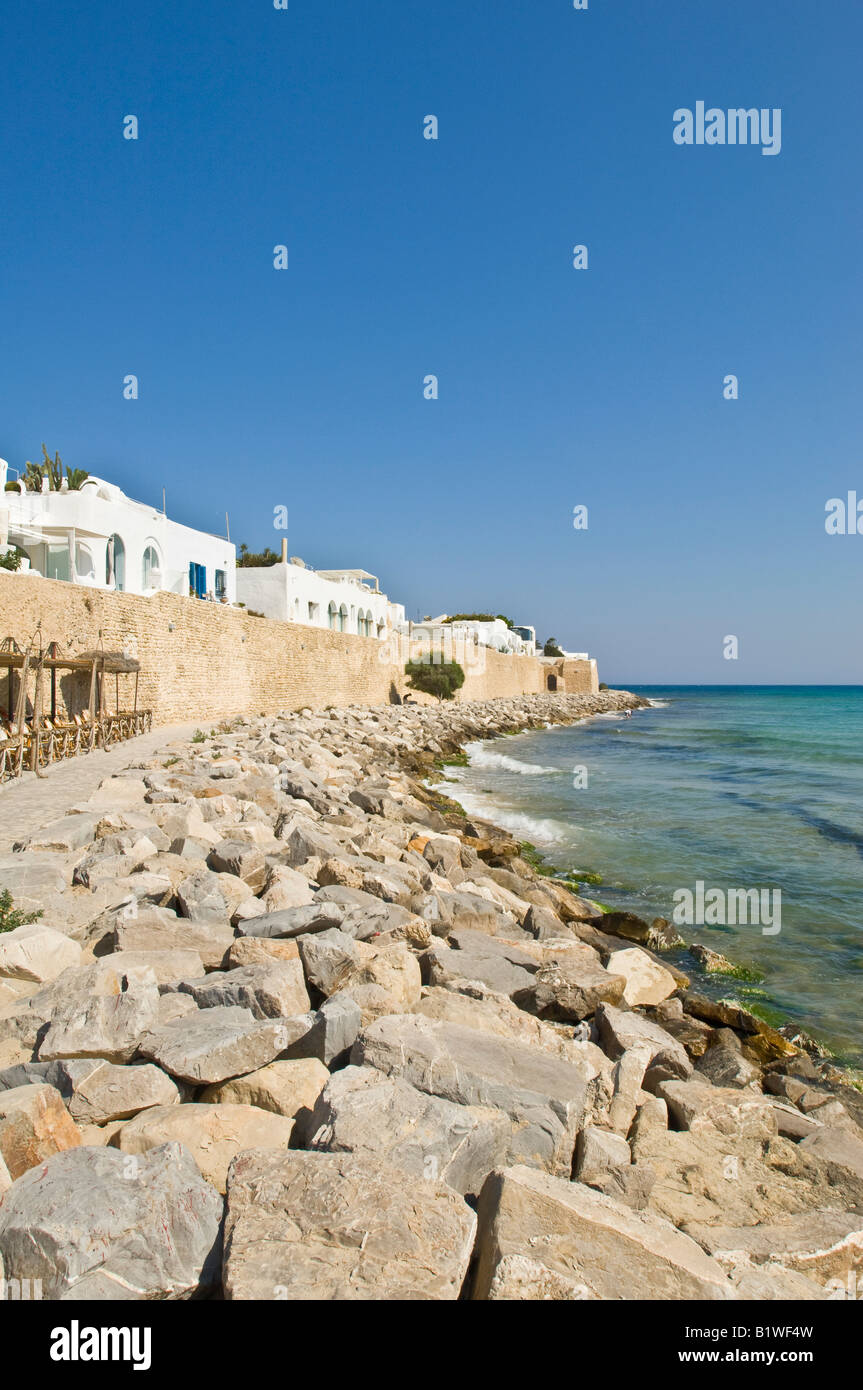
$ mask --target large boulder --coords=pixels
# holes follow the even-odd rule
[[[670,1223],[647,1212],[635,1212],[622,1203],[586,1187],[520,1166],[491,1173],[481,1195],[478,1209],[477,1266],[472,1297],[482,1300],[516,1297],[504,1262],[522,1258],[541,1265],[549,1274],[551,1297],[633,1300],[721,1300],[733,1297],[733,1288],[722,1269],[695,1241],[675,1229]],[[555,1293],[555,1280],[563,1281]]]
[[[341,1063],[346,1057],[358,1036],[362,1023],[362,1012],[359,1004],[347,994],[338,993],[325,1001],[319,1010],[304,1016],[306,1031],[300,1033],[289,1045],[287,1054],[290,1059],[307,1058],[316,1058],[328,1067]]]
[[[52,1085],[30,1084],[0,1092],[0,1153],[13,1180],[45,1159],[61,1151],[76,1147],[82,1143],[81,1132],[68,1112],[60,1094]]]
[[[140,1113],[119,1129],[114,1142],[121,1151],[128,1154],[141,1154],[168,1142],[180,1143],[191,1154],[205,1178],[220,1192],[224,1192],[229,1164],[236,1154],[249,1149],[289,1148],[293,1128],[293,1119],[246,1104],[214,1103],[188,1104],[155,1107]]]
[[[132,968],[148,968],[152,970],[159,985],[168,985],[185,978],[193,978],[204,974],[204,965],[200,953],[194,949],[176,949],[156,950],[126,951],[115,953],[115,964],[125,970]]]
[[[203,1103],[253,1106],[295,1120],[295,1138],[298,1131],[305,1133],[306,1124],[321,1092],[330,1078],[330,1073],[318,1058],[299,1058],[292,1060],[277,1060],[252,1073],[205,1088],[199,1098]]]
[[[711,1226],[691,1225],[687,1232],[731,1273],[752,1267],[770,1269],[777,1266],[804,1274],[823,1284],[835,1279],[845,1280],[847,1276],[863,1270],[863,1216],[859,1213],[826,1210],[805,1212],[787,1217],[781,1221],[742,1226],[715,1225]]]
[[[657,1094],[667,1102],[670,1117],[676,1129],[694,1131],[708,1127],[724,1134],[763,1140],[769,1139],[777,1134],[778,1128],[775,1106],[771,1098],[748,1091],[711,1085],[708,1081],[691,1080],[664,1080],[657,1086]]]
[[[49,1025],[39,1045],[39,1060],[81,1057],[101,1058],[116,1063],[128,1062],[134,1055],[140,1040],[156,1022],[159,1002],[159,989],[155,974],[147,967],[125,968],[120,958],[108,958],[90,967],[67,971],[31,1001],[33,1009],[49,1007]]]
[[[379,1159],[351,1153],[286,1152],[247,1152],[236,1157],[229,1172],[224,1265],[225,1297],[242,1300],[337,1301],[456,1300],[459,1296],[471,1256],[477,1219],[461,1197],[443,1183],[406,1180],[404,1172]]]
[[[187,1299],[218,1285],[222,1199],[203,1178],[189,1154],[178,1144],[171,1143],[134,1158],[108,1148],[81,1147],[57,1154],[23,1175],[6,1194],[0,1207],[0,1274],[7,1279],[40,1279],[44,1298],[58,1301]]]
[[[804,1152],[817,1158],[830,1167],[834,1167],[863,1180],[863,1142],[852,1134],[843,1129],[826,1125],[802,1140],[799,1147]]]
[[[625,983],[623,993],[624,1002],[630,1007],[657,1005],[674,993],[676,986],[674,976],[649,954],[637,947],[614,951],[608,962],[608,968],[613,975],[623,976]]]
[[[80,965],[82,952],[79,944],[62,933],[40,923],[21,926],[0,936],[0,977],[7,977],[41,984],[55,979],[66,969]]]
[[[361,944],[361,957],[354,969],[339,985],[335,996],[348,996],[360,1006],[364,1025],[383,1015],[408,1012],[420,1002],[422,983],[419,962],[404,943],[384,940],[373,945]]]
[[[268,868],[266,860],[260,849],[253,845],[239,840],[224,840],[215,845],[207,857],[207,866],[216,873],[227,873],[235,875],[248,885],[254,894],[263,889],[268,877]]]
[[[661,1027],[633,1011],[625,1011],[608,1004],[599,1004],[596,1015],[596,1022],[601,1042],[608,1055],[616,1060],[631,1048],[644,1045],[649,1051],[652,1066],[662,1068],[670,1077],[685,1078],[691,1075],[693,1067],[685,1048]]]
[[[439,1179],[463,1194],[478,1194],[488,1173],[503,1160],[509,1147],[511,1127],[506,1116],[499,1111],[456,1104],[421,1092],[400,1077],[386,1075],[374,1068],[350,1066],[334,1074],[319,1097],[306,1130],[311,1148],[365,1154],[372,1158],[385,1153],[388,1162],[416,1178]]]
[[[603,968],[594,949],[582,943],[575,943],[541,966],[535,980],[535,1010],[541,1018],[562,1022],[578,1022],[594,1015],[600,1003],[617,1004],[623,999],[625,981],[623,977]]]
[[[113,1121],[126,1119],[152,1107],[178,1105],[181,1099],[180,1088],[162,1069],[150,1064],[118,1066],[109,1062],[95,1061],[86,1074],[72,1080],[68,1105],[69,1113],[80,1123],[103,1124]]]
[[[424,955],[423,965],[426,982],[433,987],[460,988],[466,983],[477,981],[495,992],[504,994],[514,1000],[529,998],[533,993],[537,961],[513,944],[479,932],[472,931],[460,933],[458,950],[436,942]]]
[[[600,1074],[588,1057],[566,1062],[529,1045],[462,1026],[406,1015],[381,1018],[362,1032],[352,1052],[351,1060],[400,1077],[419,1089],[455,1103],[502,1110],[511,1120],[510,1159],[569,1175],[576,1133],[594,1106]]]
[[[110,939],[116,951],[126,953],[192,950],[198,953],[205,969],[219,969],[235,938],[232,928],[226,923],[192,921],[179,916],[165,908],[152,906],[121,913],[114,918],[111,929]]]
[[[308,1011],[310,1002],[299,959],[279,961],[275,959],[265,964],[253,964],[236,968],[225,973],[214,972],[199,979],[187,979],[178,983],[178,991],[191,995],[200,1010],[218,1007],[247,1007],[256,1019],[288,1017]]]
[[[294,1042],[309,1031],[310,1021],[307,1016],[276,1021],[257,1021],[248,1009],[236,1007],[213,1007],[173,1020],[148,1034],[141,1042],[141,1055],[155,1062],[172,1076],[193,1084],[213,1084],[254,1071],[276,1059]]]

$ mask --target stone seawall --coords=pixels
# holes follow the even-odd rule
[[[0,573],[0,639],[11,635],[23,648],[40,623],[43,642],[57,641],[64,651],[77,654],[103,645],[106,650],[122,650],[141,661],[138,705],[153,709],[155,722],[163,724],[195,717],[210,719],[252,712],[266,714],[298,708],[390,703],[407,692],[403,657],[394,643],[251,616],[243,610],[219,606],[167,593],[147,597],[97,590],[34,576]],[[458,696],[462,702],[537,694],[546,687],[541,662],[530,656],[505,656],[485,648],[480,665],[466,664],[466,684]],[[87,686],[84,676],[60,678],[57,693],[62,706],[75,713],[87,705]],[[589,664],[583,662],[582,685],[567,673],[568,692],[591,693]],[[6,690],[0,688],[0,704],[5,712]]]

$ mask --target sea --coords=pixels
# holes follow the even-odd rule
[[[610,714],[468,745],[469,766],[447,768],[442,789],[461,803],[469,815],[485,817],[536,848],[555,870],[583,875],[582,893],[609,908],[633,911],[647,918],[681,916],[692,894],[693,915],[707,919],[678,927],[684,940],[710,946],[744,968],[749,978],[703,977],[687,949],[674,952],[674,959],[693,974],[693,985],[719,998],[735,998],[773,1024],[789,1022],[808,1031],[846,1064],[863,1066],[863,687],[668,687],[631,687],[651,704],[627,717]],[[730,907],[730,891],[757,889],[764,914],[755,925]],[[711,908],[698,915],[698,887]]]

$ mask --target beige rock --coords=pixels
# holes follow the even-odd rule
[[[227,969],[241,968],[248,965],[265,964],[273,960],[289,961],[298,959],[298,946],[296,940],[291,939],[239,937],[230,948],[225,963]]]
[[[746,1266],[764,1266],[770,1263],[807,1275],[822,1284],[837,1278],[843,1280],[850,1273],[855,1274],[863,1268],[863,1216],[854,1213],[827,1210],[806,1212],[786,1218],[783,1222],[763,1223],[752,1226],[690,1226],[689,1233],[729,1271]]]
[[[106,1062],[99,1065],[77,1084],[68,1102],[69,1113],[80,1123],[104,1124],[110,1121],[128,1118],[147,1108],[179,1104],[181,1096],[178,1086],[163,1070],[151,1064],[124,1066]]]
[[[676,984],[672,974],[645,952],[636,946],[611,953],[607,968],[613,975],[623,975],[625,982],[623,997],[629,1008],[648,1005],[657,1005],[674,993]]]
[[[578,1287],[586,1286],[592,1296],[604,1299],[721,1300],[733,1297],[733,1289],[722,1268],[698,1244],[664,1220],[646,1212],[638,1212],[590,1188],[520,1166],[492,1173],[483,1188],[478,1209],[477,1267],[473,1298],[488,1299],[502,1260],[509,1256],[525,1256]]]
[[[201,1102],[211,1104],[244,1104],[290,1118],[304,1120],[314,1107],[318,1097],[331,1077],[326,1066],[316,1058],[301,1059],[276,1061],[252,1073],[215,1085],[206,1087],[200,1096]]]
[[[224,1286],[226,1298],[243,1300],[388,1301],[416,1300],[451,1301],[458,1299],[471,1256],[476,1219],[464,1200],[444,1184],[420,1180],[406,1181],[403,1171],[390,1167],[384,1159],[351,1154],[291,1151],[280,1153],[244,1153],[234,1161],[229,1178],[224,1261]]]
[[[113,953],[113,959],[118,967],[124,969],[139,968],[150,968],[153,972],[158,984],[168,984],[184,978],[194,978],[204,974],[204,965],[199,951],[192,949],[175,948],[164,950],[132,950]]]
[[[422,983],[419,962],[406,946],[397,943],[380,947],[364,948],[361,963],[336,990],[334,994],[346,994],[360,1004],[363,1026],[384,1015],[410,1012],[420,1002]]]
[[[656,1093],[667,1102],[672,1120],[679,1129],[693,1131],[709,1128],[716,1129],[725,1134],[758,1139],[768,1139],[778,1133],[778,1127],[774,1105],[771,1098],[749,1091],[716,1086],[694,1079],[662,1081],[659,1085]]]
[[[294,1122],[286,1117],[245,1104],[192,1104],[158,1107],[144,1111],[125,1124],[115,1137],[114,1146],[129,1154],[140,1154],[167,1142],[180,1142],[193,1157],[205,1179],[224,1193],[229,1163],[238,1154],[246,1150],[288,1149]]]
[[[262,911],[271,912],[295,906],[303,906],[313,902],[315,896],[308,879],[301,873],[286,866],[276,866],[271,872],[266,889],[262,897]]]
[[[496,1265],[486,1296],[487,1301],[595,1301],[599,1297],[586,1284],[549,1268],[530,1256],[519,1254],[509,1254],[502,1257]]]
[[[42,1084],[31,1084],[0,1092],[0,1153],[13,1180],[29,1169],[57,1152],[78,1146],[82,1141],[79,1129],[68,1113],[60,1094],[54,1087]]]
[[[43,983],[55,979],[66,969],[81,964],[81,946],[67,936],[40,923],[33,923],[0,935],[0,976],[38,983]]]

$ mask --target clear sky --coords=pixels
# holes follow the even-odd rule
[[[365,567],[412,616],[478,609],[507,613],[570,648],[591,650],[609,682],[863,682],[860,611],[863,535],[826,536],[825,502],[862,486],[860,61],[863,21],[859,0],[593,0],[580,12],[567,0],[291,0],[285,12],[265,0],[88,0],[83,7],[47,0],[3,9],[0,102],[1,455],[17,468],[47,447],[138,496],[190,524],[219,532],[229,511],[232,540],[278,548],[272,509],[288,505],[290,551],[316,567]],[[782,153],[766,158],[757,147],[675,145],[672,113],[702,100],[715,108],[782,108]],[[572,268],[574,244],[588,245],[589,269]],[[572,529],[574,505],[588,506],[588,531]],[[739,660],[723,660],[723,637],[739,637]],[[122,398],[126,374],[139,377],[139,400]],[[438,375],[439,400],[423,399],[423,378]],[[139,140],[123,139],[123,117],[138,116]],[[739,376],[739,400],[722,398],[726,375]],[[289,269],[273,269],[275,245],[289,246]],[[423,118],[439,117],[439,140],[423,139]]]

